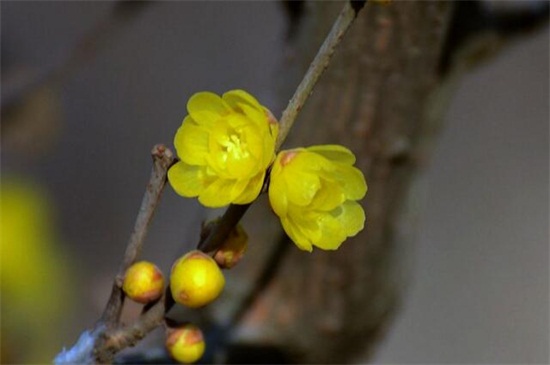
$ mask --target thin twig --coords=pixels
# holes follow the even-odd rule
[[[320,77],[328,66],[336,48],[355,19],[359,11],[365,3],[365,1],[347,1],[344,6],[330,31],[311,64],[305,75],[288,104],[279,122],[279,132],[276,144],[276,150],[279,150],[291,129],[293,124]]]
[[[231,204],[222,217],[215,225],[211,232],[208,235],[206,239],[200,241],[196,248],[204,252],[211,252],[218,249],[238,223],[247,211],[251,204],[241,205],[237,205]]]
[[[98,363],[112,363],[115,354],[125,348],[134,346],[150,332],[163,323],[165,313],[175,304],[171,294],[169,285],[165,291],[164,295],[146,311],[135,321],[128,325],[114,328],[105,332],[99,340],[100,346],[96,347],[95,357]]]
[[[124,275],[129,266],[135,262],[141,251],[148,228],[160,199],[166,183],[167,173],[170,166],[174,163],[175,159],[172,152],[163,145],[155,145],[151,152],[154,162],[149,182],[147,186],[135,224],[133,232],[129,240],[123,260],[113,284],[112,291],[109,299],[102,316],[100,322],[108,327],[117,323],[119,319],[124,299],[124,295],[121,288]]]

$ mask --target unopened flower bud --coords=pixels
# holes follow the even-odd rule
[[[193,363],[200,359],[204,353],[205,349],[205,341],[201,330],[196,326],[191,324],[187,324],[177,328],[171,328],[167,329],[166,347],[173,359],[181,363]]]
[[[247,249],[248,241],[248,236],[240,224],[239,223],[231,232],[214,256],[214,259],[221,268],[230,269],[238,263],[243,256]]]
[[[161,297],[164,287],[164,276],[158,267],[152,263],[147,261],[141,261],[133,264],[126,271],[123,283],[123,290],[129,298],[139,303],[147,303],[156,300]]]
[[[225,284],[225,279],[220,269],[214,260],[209,256],[198,250],[193,250],[182,257],[175,262],[171,271],[170,282],[171,292],[173,297],[176,302],[191,308],[201,307],[215,300],[220,294]]]

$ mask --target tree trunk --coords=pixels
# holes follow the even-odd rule
[[[369,2],[362,11],[336,53],[332,62],[300,116],[285,145],[293,147],[330,143],[344,144],[356,154],[358,167],[365,173],[369,191],[363,202],[367,217],[364,231],[345,242],[338,251],[328,252],[317,250],[310,254],[291,248],[282,262],[276,277],[253,307],[243,324],[244,329],[257,328],[261,334],[261,340],[283,348],[292,362],[317,363],[340,363],[352,360],[355,356],[372,352],[399,305],[403,285],[402,256],[408,234],[402,229],[410,218],[410,214],[404,214],[415,175],[430,151],[429,147],[441,115],[434,101],[442,83],[439,73],[439,64],[452,6],[447,2],[408,1],[385,4]],[[302,75],[339,11],[343,3],[309,2],[294,45],[299,71],[285,73],[289,91],[298,83],[294,75]],[[259,223],[273,218],[256,216],[251,219]]]

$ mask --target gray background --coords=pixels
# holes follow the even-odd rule
[[[549,347],[548,242],[549,115],[548,28],[534,36],[516,43],[492,62],[465,76],[454,99],[430,168],[423,175],[424,196],[416,243],[410,250],[410,283],[401,311],[375,359],[382,363],[547,363]],[[94,58],[82,65],[62,86],[63,122],[49,148],[29,158],[8,150],[2,151],[2,174],[21,173],[40,182],[49,192],[56,206],[63,248],[72,254],[79,286],[80,305],[69,315],[75,325],[62,334],[59,345],[68,344],[99,316],[133,222],[149,171],[148,153],[152,145],[160,142],[169,143],[185,112],[185,102],[191,94],[202,89],[221,92],[234,88],[247,89],[278,115],[282,107],[276,103],[276,80],[282,69],[285,17],[277,2],[165,2],[155,4],[120,28]],[[2,2],[2,73],[17,65],[40,68],[57,62],[80,36],[110,12],[110,2]],[[206,213],[192,200],[177,199],[175,194],[168,188],[149,236],[144,256],[166,268],[182,248],[182,237],[196,237],[199,223]],[[192,247],[194,238],[183,247]]]

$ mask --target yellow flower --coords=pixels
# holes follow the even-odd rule
[[[252,202],[260,193],[267,168],[275,157],[274,148],[278,130],[278,124],[269,111],[252,96],[242,90],[232,90],[221,96],[208,92],[198,92],[189,99],[187,106],[188,114],[175,135],[174,144],[180,161],[169,170],[168,178],[176,193],[186,197],[197,197],[202,204],[209,207],[220,207],[230,204],[246,204]]]
[[[354,167],[355,157],[351,151],[340,145],[322,145],[283,151],[279,153],[273,165],[270,177],[269,198],[274,212],[280,217],[284,230],[300,249],[312,252],[312,245],[325,250],[336,250],[346,238],[356,234],[364,228],[365,215],[361,205],[355,201],[363,198],[367,190],[365,179],[361,171]]]

